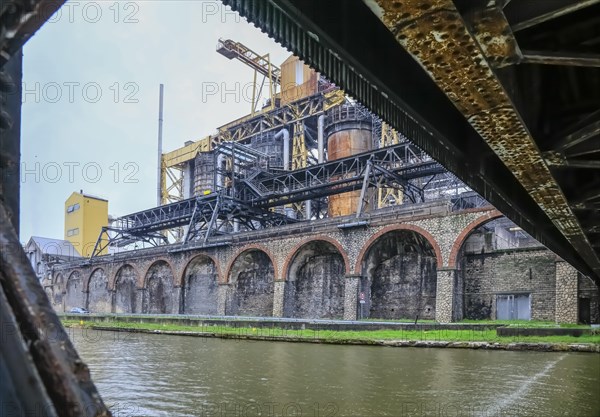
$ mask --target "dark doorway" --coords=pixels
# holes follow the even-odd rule
[[[580,323],[585,324],[590,324],[591,322],[591,310],[590,299],[588,298],[579,298],[579,319]]]

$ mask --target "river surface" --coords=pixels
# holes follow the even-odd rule
[[[369,416],[600,416],[600,354],[516,352],[429,348],[394,348],[232,340],[175,336],[105,332],[77,329],[68,330],[82,358],[89,366],[98,389],[115,416],[185,416],[218,417],[289,416],[302,417]]]

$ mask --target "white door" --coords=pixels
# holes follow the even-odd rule
[[[505,295],[497,295],[496,306],[496,320],[531,320],[530,299],[530,294],[507,294]]]

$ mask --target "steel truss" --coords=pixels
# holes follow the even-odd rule
[[[93,250],[92,257],[96,256],[109,246],[123,247],[137,242],[156,246],[170,243],[162,231],[181,227],[185,228],[183,243],[195,240],[202,240],[207,241],[210,236],[229,233],[239,230],[255,230],[269,228],[297,222],[297,220],[276,212],[253,207],[242,202],[220,193],[215,193],[207,196],[197,197],[127,215],[116,219],[115,226],[103,228]]]
[[[164,234],[156,232],[140,233],[132,233],[125,229],[121,229],[113,227],[102,227],[102,228],[91,255],[92,258],[98,255],[110,247],[123,247],[131,244],[144,243],[152,246],[156,246],[169,243],[167,238]]]
[[[213,148],[220,143],[229,141],[240,142],[247,140],[256,135],[288,126],[292,126],[296,123],[311,117],[322,114],[324,111],[340,102],[340,95],[343,101],[343,92],[338,89],[333,89],[328,92],[320,92],[313,95],[260,114],[242,121],[237,121],[219,128],[218,132],[215,136],[211,137],[213,144]]]
[[[121,247],[138,241],[152,245],[169,243],[161,231],[185,228],[183,243],[201,240],[205,242],[213,235],[246,230],[254,230],[277,226],[299,221],[283,214],[287,211],[282,206],[307,200],[324,201],[324,197],[363,188],[363,194],[370,187],[393,187],[402,190],[407,199],[415,203],[425,201],[426,189],[416,184],[423,178],[428,178],[426,185],[430,184],[435,177],[446,173],[445,169],[420,152],[414,145],[406,142],[330,162],[291,171],[272,172],[262,161],[267,160],[265,155],[240,144],[230,143],[219,145],[216,155],[222,154],[231,166],[220,174],[217,167],[217,175],[228,176],[218,181],[222,184],[216,193],[188,199],[127,215],[117,219],[112,227],[104,228],[93,251],[93,257],[109,245]]]
[[[445,169],[435,162],[424,157],[415,159],[414,144],[403,143],[384,148],[293,171],[278,173],[263,173],[253,178],[240,181],[247,187],[239,187],[233,191],[238,199],[249,203],[256,207],[269,208],[285,204],[315,199],[362,188],[365,176],[372,176],[373,185],[387,185],[402,189],[404,193],[412,202],[423,201],[423,190],[413,184],[411,180],[446,173]],[[373,169],[367,172],[368,165],[372,165]]]

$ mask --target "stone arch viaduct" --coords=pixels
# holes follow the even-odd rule
[[[66,311],[75,306],[85,306],[93,312],[227,315],[354,319],[367,317],[380,318],[429,318],[443,323],[463,318],[464,287],[459,256],[463,244],[472,231],[502,214],[491,207],[457,212],[437,212],[431,209],[372,218],[368,225],[323,221],[312,227],[287,226],[254,234],[241,234],[204,247],[180,248],[174,245],[126,252],[60,266],[53,271],[52,281],[46,283],[46,291],[58,311]],[[544,276],[553,287],[553,305],[549,315],[559,321],[576,321],[577,312],[565,307],[577,299],[577,271],[544,249],[553,277]]]

